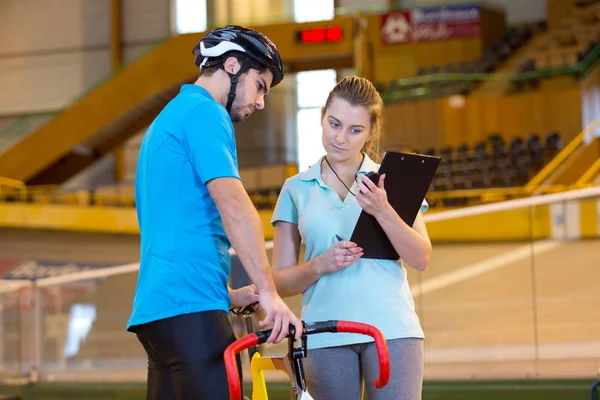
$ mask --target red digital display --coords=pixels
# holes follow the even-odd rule
[[[342,41],[343,32],[341,26],[331,26],[329,27],[323,27],[307,28],[303,29],[298,32],[298,41],[303,44],[333,43]]]

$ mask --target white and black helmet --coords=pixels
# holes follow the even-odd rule
[[[273,75],[272,88],[283,80],[284,73],[280,55],[274,43],[264,35],[254,30],[236,25],[213,29],[202,37],[193,50],[196,65],[199,69],[222,64],[231,52],[239,52],[246,55],[258,64],[270,70]],[[232,84],[228,101],[227,109],[229,112],[235,96],[235,88],[237,84],[237,79],[240,74],[248,70],[243,66],[237,74],[230,74]]]

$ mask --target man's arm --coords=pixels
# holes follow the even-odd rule
[[[264,232],[260,218],[241,182],[235,178],[219,178],[209,182],[207,187],[218,208],[226,233],[248,274],[260,293],[266,291],[272,292],[276,291],[272,273],[266,253],[264,242]]]
[[[272,272],[267,259],[264,243],[264,234],[260,219],[239,179],[239,173],[237,167],[232,123],[225,109],[216,103],[207,102],[188,112],[182,123],[182,142],[192,164],[201,180],[206,186],[219,211],[227,235],[247,272],[258,290],[259,303],[266,315],[265,319],[258,323],[263,327],[272,324],[273,332],[268,341],[279,342],[287,336],[290,322],[297,327],[297,340],[301,334],[301,322],[293,314],[276,292]],[[198,133],[200,126],[203,134]],[[212,118],[204,118],[209,114]]]
[[[267,316],[264,320],[259,323],[263,326],[273,323],[273,333],[267,342],[279,342],[287,336],[289,323],[296,326],[296,338],[299,339],[302,328],[301,323],[293,314],[277,293],[272,272],[266,253],[264,242],[264,230],[259,216],[240,180],[233,178],[218,178],[208,182],[207,187],[211,196],[217,205],[226,233],[250,278],[257,288],[261,305]]]

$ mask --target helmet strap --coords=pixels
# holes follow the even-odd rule
[[[236,95],[236,87],[238,82],[239,72],[235,74],[227,73],[230,77],[231,84],[230,86],[230,90],[227,96],[228,98],[227,104],[226,107],[227,112],[229,113],[231,112],[231,108],[235,99]]]
[[[240,68],[236,74],[232,74],[226,71],[230,78],[231,83],[230,88],[228,95],[228,99],[226,107],[227,112],[229,113],[231,112],[231,108],[235,99],[236,95],[236,88],[239,80],[239,76],[243,73],[246,72],[247,68],[245,68],[243,63]]]

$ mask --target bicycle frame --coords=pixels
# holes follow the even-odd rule
[[[303,383],[297,378],[292,365],[293,341],[289,339],[288,344],[288,352],[285,356],[273,357],[263,357],[260,353],[258,343],[247,348],[250,362],[250,369],[252,381],[252,400],[268,400],[268,395],[264,371],[282,371],[287,375],[290,382],[290,392],[293,394],[291,398],[299,400],[298,388],[303,386]],[[255,304],[242,307],[231,309],[231,313],[243,317],[245,331],[246,335],[251,334],[255,331],[253,321],[254,308]],[[305,396],[301,400],[312,400],[311,395]]]
[[[290,381],[291,400],[313,400],[307,390],[302,361],[307,355],[307,335],[325,332],[349,332],[369,335],[374,338],[379,356],[380,368],[380,375],[375,381],[375,386],[379,388],[385,386],[389,380],[389,356],[386,342],[382,334],[376,327],[366,324],[347,321],[327,321],[311,323],[303,323],[303,330],[300,347],[295,346],[295,327],[290,324],[290,331],[287,337],[288,341],[288,353],[283,357],[262,357],[259,351],[258,344],[265,343],[271,333],[271,329],[254,332],[252,320],[254,309],[252,305],[231,310],[235,315],[240,315],[244,318],[247,335],[239,339],[228,347],[224,354],[230,389],[230,399],[235,400],[241,399],[241,388],[235,358],[235,354],[249,348],[250,366],[253,386],[252,391],[252,400],[268,400],[264,370],[280,370],[287,374]]]
[[[268,400],[268,396],[264,371],[269,370],[278,370],[283,372],[287,375],[290,382],[290,392],[293,399],[313,400],[306,391],[306,386],[304,382],[304,376],[301,362],[298,358],[301,373],[297,374],[298,369],[294,366],[292,356],[293,350],[281,357],[262,357],[258,351],[254,353],[250,362],[250,367],[252,379],[252,400]]]

